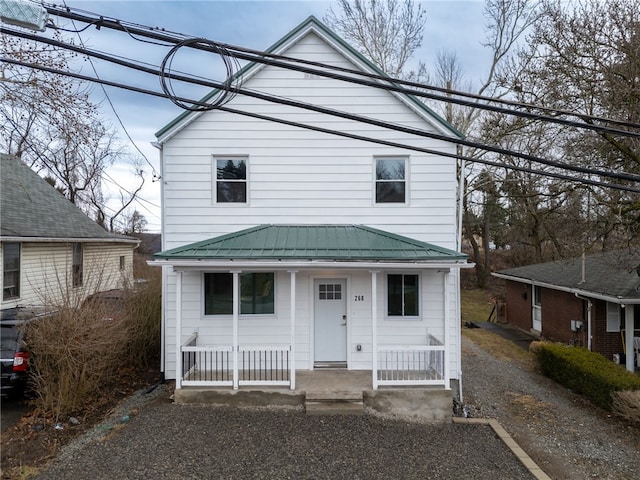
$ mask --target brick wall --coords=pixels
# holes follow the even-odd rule
[[[551,289],[543,288],[541,292],[542,316],[542,337],[551,341],[581,345],[586,347],[588,345],[585,302],[571,293]],[[575,332],[571,330],[571,320],[583,320],[583,327],[582,331]]]
[[[507,306],[507,322],[523,330],[528,331],[532,328],[532,295],[531,286],[527,284],[507,280],[505,286],[505,298]]]

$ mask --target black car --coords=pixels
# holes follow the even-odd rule
[[[27,323],[51,314],[46,309],[42,308],[13,308],[0,311],[0,340],[1,348],[0,357],[1,365],[0,396],[5,397],[22,395],[26,389],[30,354],[24,339],[23,326]]]

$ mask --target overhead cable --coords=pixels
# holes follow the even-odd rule
[[[261,114],[230,108],[223,105],[218,108],[219,110],[253,118],[283,124],[290,126],[363,141],[444,157],[463,160],[516,171],[528,173],[601,187],[636,193],[640,193],[640,188],[629,185],[602,182],[589,177],[585,178],[575,176],[552,171],[548,171],[517,165],[511,165],[500,162],[467,156],[379,139],[302,123]],[[38,65],[34,65],[8,58],[0,58],[0,62],[4,62],[29,68],[33,68],[55,74],[64,75],[87,81],[94,82],[135,92],[162,98],[168,98],[166,93],[151,90],[87,76],[75,73]],[[621,174],[609,172],[601,172],[591,169],[587,173],[606,177],[627,179],[628,174]],[[180,97],[180,101],[206,106],[207,102]],[[632,176],[637,184],[636,176]]]
[[[120,65],[153,75],[222,90],[244,95],[270,102],[316,112],[409,134],[448,142],[452,141],[450,137],[445,135],[396,124],[364,116],[349,113],[260,92],[236,87],[230,84],[201,79],[160,71],[105,54],[55,40],[43,38],[27,33],[20,32],[19,36],[39,41],[88,55]],[[627,173],[612,172],[574,165],[547,159],[533,155],[463,139],[455,139],[456,143],[469,147],[476,148],[498,154],[516,157],[529,161],[553,167],[590,175],[592,174],[615,179],[636,182],[640,182],[640,176]],[[196,111],[211,109],[208,100],[198,102]],[[163,88],[167,97],[177,104],[184,103],[169,92]]]

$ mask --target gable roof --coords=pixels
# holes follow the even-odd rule
[[[309,16],[308,18],[265,51],[271,54],[281,54],[291,46],[310,32],[315,33],[363,71],[387,77],[385,73],[331,30],[314,16]],[[452,140],[464,138],[464,135],[420,100],[413,96],[396,92],[389,92],[394,96],[405,103],[424,118],[429,120],[432,125],[442,133],[451,136]],[[197,112],[185,111],[157,132],[155,136],[163,142],[203,112]],[[255,62],[250,62],[233,75],[231,84],[237,79],[247,79],[254,75],[266,65]],[[205,103],[215,96],[218,90],[214,90],[200,100]]]
[[[584,263],[580,257],[567,260],[537,264],[503,270],[493,273],[496,277],[518,282],[538,284],[550,288],[568,291],[616,302],[640,303],[640,254],[627,251],[615,251],[585,256]]]
[[[118,242],[137,243],[138,240],[130,237],[109,233],[88,217],[64,196],[19,159],[0,153],[0,238],[27,239],[35,241],[39,239],[52,239],[82,241],[91,240]]]
[[[343,261],[417,262],[440,261],[455,262],[466,261],[467,255],[406,237],[360,225],[261,225],[234,233],[217,237],[158,253],[153,258],[171,260],[189,259],[206,260],[319,260],[338,262]]]

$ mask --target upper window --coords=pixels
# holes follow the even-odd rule
[[[274,272],[261,272],[259,273],[240,273],[240,314],[246,315],[257,314],[275,314],[274,279]],[[204,311],[205,315],[233,315],[233,275],[229,273],[204,273]]]
[[[21,248],[20,243],[5,243],[2,245],[3,253],[3,300],[8,300],[20,297],[20,254]]]
[[[82,243],[77,242],[73,244],[72,251],[72,275],[73,287],[79,287],[83,285],[83,248]]]
[[[419,282],[418,275],[389,274],[387,277],[387,315],[392,316],[415,317],[419,316]]]
[[[406,158],[376,158],[376,203],[406,203]]]
[[[246,159],[222,158],[215,159],[216,171],[216,202],[221,203],[247,203],[247,170]]]

